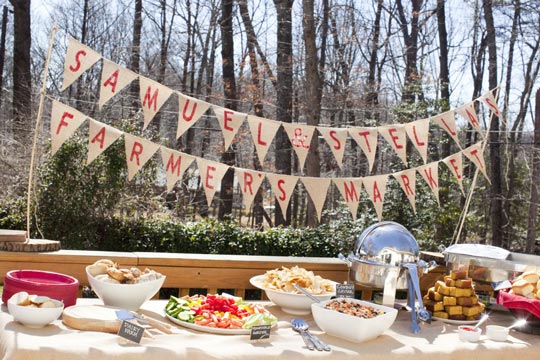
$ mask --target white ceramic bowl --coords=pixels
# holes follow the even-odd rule
[[[473,326],[465,325],[463,325],[458,327],[458,331],[460,340],[470,342],[478,342],[482,333],[482,329],[480,328],[473,328]]]
[[[348,298],[342,299],[327,300],[320,303],[313,303],[311,306],[314,319],[319,328],[328,334],[337,337],[353,342],[364,342],[375,338],[391,327],[397,317],[398,311],[394,308],[357,299]],[[345,300],[352,303],[367,306],[384,311],[385,313],[369,319],[347,314],[331,309],[325,308],[326,304],[336,300]]]
[[[15,301],[10,298],[7,303],[9,313],[13,316],[15,320],[28,327],[39,328],[44,327],[60,317],[64,308],[63,302],[55,299],[49,299],[58,306],[49,308],[47,307],[42,308],[18,305]]]
[[[268,299],[281,308],[284,312],[295,315],[306,315],[311,313],[311,304],[313,304],[313,300],[303,294],[296,293],[292,293],[269,289],[264,287],[263,282],[265,275],[258,275],[250,279],[250,283],[257,288],[264,290]],[[336,295],[335,290],[335,283],[334,286],[334,291],[323,295],[312,295],[321,301],[327,300]]]
[[[133,284],[118,284],[101,281],[93,277],[88,271],[88,266],[86,269],[87,277],[92,289],[101,300],[103,301],[104,305],[134,311],[139,309],[144,303],[152,298],[160,289],[164,282],[166,277],[162,275],[162,277],[158,279],[150,281]]]
[[[490,339],[496,341],[506,341],[508,337],[509,333],[509,329],[506,327],[495,325],[487,325],[486,328],[486,336]]]

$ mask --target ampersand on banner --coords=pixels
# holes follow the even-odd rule
[[[301,147],[306,149],[310,149],[310,145],[305,143],[308,137],[307,135],[303,135],[302,128],[295,128],[294,131],[294,136],[295,137],[291,138],[291,142],[294,147]]]

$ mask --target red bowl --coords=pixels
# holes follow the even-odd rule
[[[75,278],[68,275],[52,272],[37,270],[12,270],[7,273],[4,280],[4,286],[2,296],[2,300],[5,304],[13,294],[23,291],[33,295],[47,296],[53,299],[63,301],[65,308],[76,304],[79,286],[79,281]]]

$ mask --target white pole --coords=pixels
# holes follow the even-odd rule
[[[40,126],[43,111],[44,101],[45,99],[49,65],[51,57],[57,25],[55,22],[51,31],[49,42],[48,52],[44,67],[44,72],[42,85],[40,93],[40,98],[34,133],[33,143],[30,161],[27,195],[27,241],[30,237],[30,228],[31,194],[33,179],[33,174],[35,155],[36,151],[38,134]]]

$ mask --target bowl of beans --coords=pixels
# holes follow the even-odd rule
[[[318,327],[327,334],[353,342],[364,342],[375,338],[391,327],[396,318],[398,311],[391,307],[385,306],[362,300],[347,298],[337,298],[312,304],[312,311],[313,317]]]

